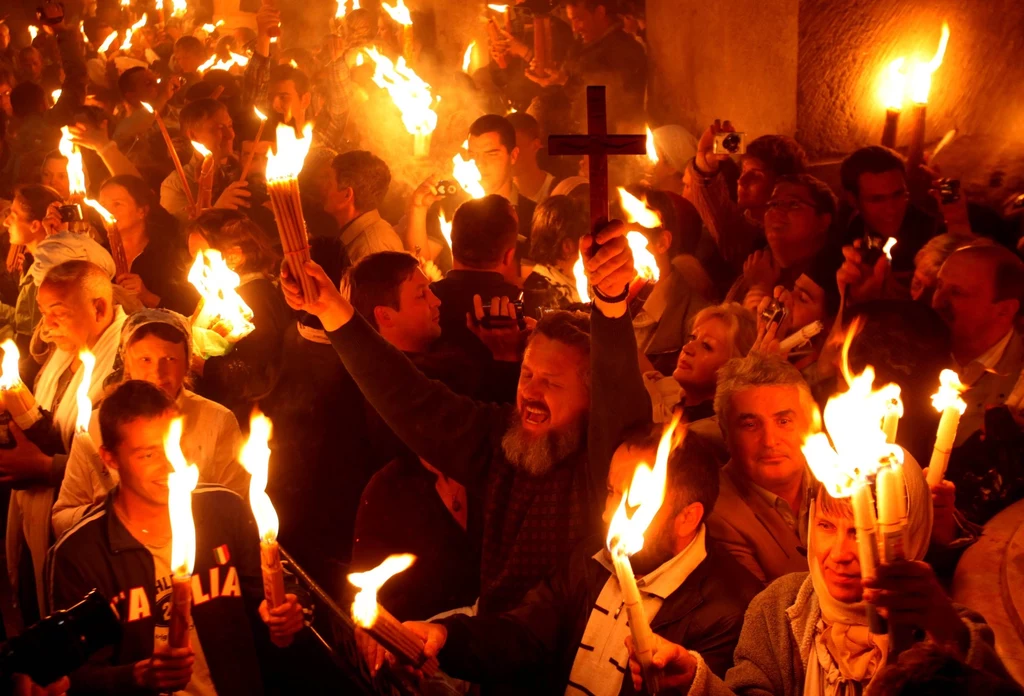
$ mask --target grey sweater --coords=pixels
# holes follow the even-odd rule
[[[692,653],[698,661],[698,671],[689,692],[690,696],[728,696],[736,693],[745,696],[802,696],[805,678],[805,667],[814,639],[814,628],[820,616],[820,607],[809,579],[809,572],[787,574],[772,583],[753,600],[747,610],[739,641],[734,654],[734,666],[728,671],[724,682],[710,672],[698,653]],[[962,607],[957,608],[970,633],[970,646],[963,662],[973,667],[1006,678],[1006,672],[994,649],[994,635],[980,614]]]

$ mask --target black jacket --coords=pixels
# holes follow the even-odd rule
[[[220,695],[258,695],[264,693],[260,655],[272,659],[268,632],[257,611],[264,596],[261,571],[258,532],[248,506],[235,493],[223,487],[200,484],[193,494],[193,511],[196,527],[197,554],[193,574],[193,602],[192,615],[215,687]],[[50,551],[46,570],[50,610],[71,607],[93,588],[111,600],[121,619],[124,632],[120,643],[97,653],[89,662],[71,675],[74,694],[146,694],[133,683],[133,664],[153,654],[157,610],[155,569],[152,555],[123,525],[112,508],[117,489],[104,502],[64,535]],[[219,565],[215,550],[227,551],[227,562]],[[162,607],[169,613],[169,602]]]
[[[569,560],[552,578],[534,587],[516,608],[499,616],[485,617],[453,616],[440,621],[448,630],[447,640],[439,656],[442,669],[451,676],[479,683],[529,684],[531,693],[564,693],[590,614],[611,573],[592,556],[602,547],[602,540],[594,537],[576,549]],[[666,639],[700,653],[714,674],[723,678],[731,663],[749,601],[763,588],[760,583],[731,556],[707,538],[707,556],[675,592],[669,595],[651,622],[653,631]],[[620,694],[635,694],[630,678],[624,678]]]

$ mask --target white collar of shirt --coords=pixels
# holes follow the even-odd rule
[[[960,366],[958,371],[962,382],[968,387],[972,386],[987,372],[994,371],[1002,359],[1014,332],[1012,328],[1006,335],[979,357],[971,361],[966,365]],[[971,366],[977,364],[977,368],[971,369]]]
[[[622,682],[628,668],[628,654],[623,640],[629,633],[628,612],[624,611],[622,593],[607,550],[603,549],[592,557],[611,573],[599,595],[586,625],[571,671],[566,693],[588,693],[594,696],[617,696],[621,690]],[[695,537],[683,551],[637,581],[646,615],[652,622],[666,599],[679,588],[706,557],[705,529],[702,524]]]

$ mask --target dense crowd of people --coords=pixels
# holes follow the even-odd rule
[[[95,1],[78,10],[47,2],[34,17],[0,19],[0,202],[3,209],[0,336],[20,352],[19,376],[3,374],[0,482],[10,489],[1,608],[8,638],[96,589],[115,607],[123,635],[44,693],[294,694],[300,669],[304,692],[333,694],[350,688],[303,662],[323,637],[364,683],[418,693],[641,693],[651,672],[638,656],[607,536],[639,465],[653,463],[666,426],[681,419],[667,460],[665,498],[631,563],[655,641],[652,656],[663,693],[805,695],[1018,693],[983,615],[950,599],[952,572],[989,520],[1024,497],[1024,268],[1020,220],[945,190],[935,169],[877,144],[844,157],[833,188],[796,139],[761,133],[733,156],[715,146],[737,127],[722,119],[695,135],[679,124],[653,124],[648,157],[610,157],[610,191],[622,186],[657,222],[647,227],[613,194],[610,221],[593,228],[588,160],[549,153],[548,136],[587,132],[585,87],[606,85],[609,132],[642,133],[648,121],[644,3],[607,0],[522,1],[481,10],[488,31],[475,53],[444,55],[431,13],[413,7],[413,26],[403,27],[376,1],[344,2],[324,35],[310,37],[268,0],[231,26],[203,4]],[[903,557],[864,574],[853,504],[813,476],[803,449],[828,402],[870,365],[876,385],[898,384],[904,409],[893,440],[902,450]],[[418,560],[383,586],[377,598],[441,664],[435,677],[408,668],[365,632],[335,617],[335,631],[311,631],[318,592],[347,608],[354,590],[345,578],[407,552]],[[200,473],[192,499],[197,539],[188,647],[172,647],[168,634],[173,601],[167,436],[173,418],[183,418],[181,451]],[[279,542],[307,578],[288,577],[285,603],[267,607],[248,474],[238,457],[257,409],[274,423],[267,490],[280,519]],[[213,251],[233,270],[254,329],[218,353],[198,346],[201,295],[188,273],[197,255]],[[311,126],[312,145],[297,178],[311,262],[285,250],[266,181],[279,130]],[[438,119],[426,156],[418,156],[377,62],[402,56],[430,88]],[[957,373],[965,405],[944,479],[925,479],[941,415],[930,403],[944,369]],[[11,408],[18,377],[39,405],[33,419]],[[453,154],[475,164],[479,191],[451,171]],[[94,411],[78,414],[86,392]],[[876,612],[894,629],[877,631]],[[896,648],[900,628],[914,639]]]

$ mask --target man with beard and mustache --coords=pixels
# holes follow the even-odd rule
[[[621,611],[623,596],[602,534],[581,544],[553,576],[534,587],[517,607],[499,616],[483,617],[451,616],[432,623],[406,623],[424,641],[426,654],[437,655],[446,674],[484,684],[516,684],[542,674],[544,693],[575,691],[603,696],[619,695],[628,658],[625,638],[630,634],[627,612]],[[760,583],[705,532],[704,520],[715,506],[719,488],[718,467],[713,450],[701,437],[691,434],[669,456],[665,501],[646,531],[644,548],[630,559],[653,632],[662,636],[689,636],[680,643],[701,654],[714,673],[722,676],[729,669],[748,603],[761,589]],[[660,434],[646,424],[615,451],[609,471],[603,521],[610,523],[639,463],[653,463]]]
[[[715,411],[731,457],[720,473],[720,501],[707,523],[709,535],[719,541],[743,565],[766,584],[787,573],[807,571],[806,544],[810,501],[814,482],[801,449],[806,437],[818,426],[818,413],[808,385],[795,367],[779,358],[752,352],[746,358],[730,360],[719,372],[715,401]]]
[[[637,421],[622,422],[628,416],[650,419],[650,402],[639,375],[622,374],[630,363],[621,357],[637,354],[632,332],[626,312],[594,313],[592,319],[568,312],[551,313],[538,323],[526,345],[515,406],[478,403],[424,377],[405,356],[379,336],[340,293],[320,267],[310,261],[304,271],[319,290],[317,300],[305,302],[296,279],[282,269],[282,288],[291,307],[318,316],[344,365],[369,402],[410,449],[441,472],[469,487],[483,486],[485,511],[480,578],[479,614],[489,615],[513,608],[538,581],[548,576],[581,540],[599,531],[601,500],[611,455],[623,429]],[[591,283],[600,295],[616,301],[596,305],[624,310],[625,290],[636,274],[620,223],[597,235],[601,247],[591,255],[589,243],[583,251]],[[591,328],[595,336],[594,350],[612,365],[590,389]],[[588,419],[590,401],[615,405]],[[612,331],[621,323],[626,331]]]

